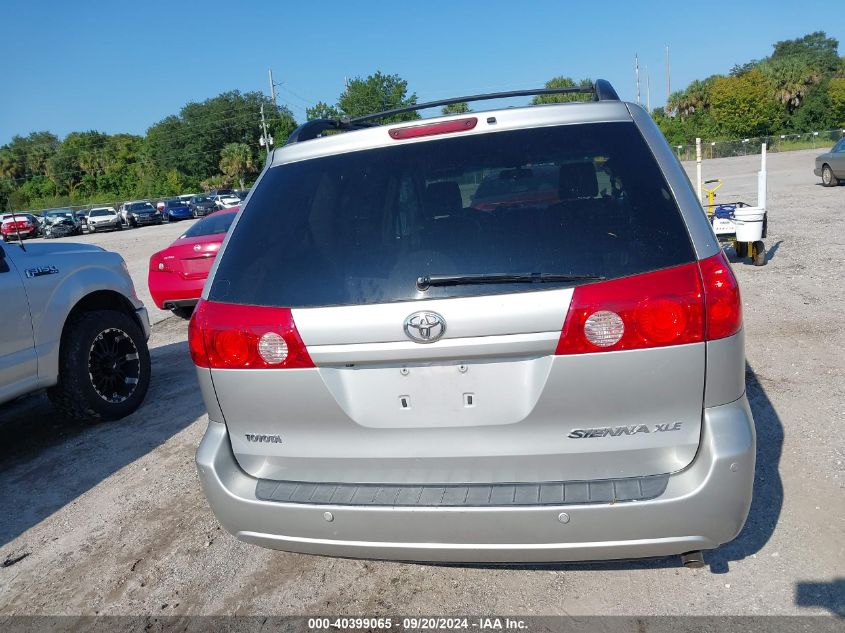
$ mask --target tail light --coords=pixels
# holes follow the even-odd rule
[[[189,347],[192,359],[197,366],[216,369],[309,368],[314,366],[305,346],[296,329],[290,309],[282,308],[229,304],[201,300],[195,309],[189,325]]]
[[[692,343],[727,337],[740,330],[742,323],[738,285],[724,254],[720,254],[702,261],[659,271],[578,287],[574,292],[556,351],[558,355],[650,348]]]
[[[150,259],[149,270],[157,272],[172,272],[171,268],[169,267],[168,263],[164,258],[161,253],[155,253]]]
[[[742,326],[742,320],[741,301],[738,284],[723,251],[715,256],[699,262],[704,288],[706,303],[706,340],[714,340],[731,336],[740,330]]]

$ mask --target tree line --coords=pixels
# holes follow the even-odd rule
[[[257,142],[262,131],[259,110],[264,109],[269,134],[280,146],[298,124],[288,108],[278,106],[262,93],[229,91],[200,103],[188,103],[178,112],[150,126],[145,135],[107,134],[98,131],[72,132],[63,139],[48,131],[33,132],[26,136],[16,136],[0,149],[0,209],[23,210],[141,198],[161,197],[227,185],[242,186],[253,180],[265,162],[265,150]],[[819,31],[797,39],[776,42],[771,56],[735,66],[727,76],[717,75],[693,82],[683,90],[671,94],[666,107],[654,109],[652,116],[671,144],[688,144],[698,136],[710,140],[845,127],[845,58],[838,55],[838,41]],[[306,110],[307,119],[352,117],[418,104],[417,97],[399,75],[378,72],[349,80],[334,104],[319,102]],[[536,95],[533,105],[589,99],[587,94]],[[548,89],[592,84],[589,78],[578,81],[561,75],[545,82]],[[470,112],[466,102],[442,107],[443,114]],[[406,112],[383,120],[389,122],[418,119],[418,112]]]
[[[819,31],[795,39],[775,42],[771,56],[734,66],[727,75],[715,75],[692,82],[683,90],[672,93],[665,108],[656,108],[651,114],[671,145],[692,144],[697,136],[711,141],[827,130],[845,127],[845,58],[838,55],[838,41]]]

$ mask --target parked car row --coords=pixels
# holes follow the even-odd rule
[[[216,189],[203,194],[184,194],[154,203],[149,200],[133,200],[124,202],[116,209],[110,206],[96,206],[86,209],[59,208],[46,210],[38,214],[27,212],[0,214],[0,234],[5,241],[43,237],[48,239],[106,230],[118,230],[208,216],[216,211],[237,208],[248,194],[250,190]]]

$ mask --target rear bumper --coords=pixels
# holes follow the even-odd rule
[[[37,231],[34,227],[29,229],[22,229],[18,231],[3,231],[2,234],[3,237],[9,239],[17,239],[19,235],[23,239],[36,237]]]
[[[704,410],[701,446],[695,460],[681,472],[671,475],[665,493],[652,500],[582,505],[500,507],[416,507],[291,504],[256,499],[256,479],[245,474],[235,462],[225,424],[210,422],[196,456],[200,480],[214,513],[223,526],[240,540],[269,548],[323,555],[383,559],[464,562],[541,562],[636,558],[677,554],[698,549],[711,549],[733,539],[743,527],[751,502],[755,461],[755,430],[747,400],[744,394],[737,402]],[[565,524],[558,517],[565,512],[569,518]]]
[[[159,309],[171,309],[175,307],[187,307],[196,305],[201,295],[206,278],[185,280],[178,273],[154,271],[150,271],[148,275],[148,286],[154,302]]]

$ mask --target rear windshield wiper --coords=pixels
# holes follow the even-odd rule
[[[450,275],[430,275],[417,278],[416,285],[420,291],[424,291],[433,286],[467,285],[478,284],[538,283],[588,281],[600,281],[607,278],[600,276],[569,274],[543,273],[536,272],[532,273],[505,273]]]

